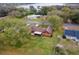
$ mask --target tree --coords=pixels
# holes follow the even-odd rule
[[[14,17],[18,17],[19,18],[23,16],[19,11],[15,10],[11,12],[10,11],[9,15]]]
[[[40,8],[40,11],[39,9],[38,14],[46,15],[50,15],[59,14],[60,12],[60,10],[59,12],[55,6],[51,6],[49,7],[44,7]]]
[[[42,7],[38,12],[38,14],[45,15],[47,15],[49,8],[47,7]]]
[[[32,6],[30,6],[30,13],[32,14],[36,14],[37,10]]]
[[[49,15],[56,15],[61,16],[62,15],[62,11],[60,10],[51,10],[53,11],[49,11],[48,14]]]
[[[55,15],[51,15],[53,16],[50,16],[47,18],[50,23],[51,23],[53,27],[51,27],[55,29],[53,30],[60,30],[61,27],[59,26],[62,26],[63,22],[63,19],[59,16]]]
[[[4,16],[8,15],[9,12],[12,10],[16,8],[13,5],[12,6],[10,4],[9,5],[6,5],[6,4],[3,5],[3,4],[0,4],[0,17],[4,17]],[[5,6],[4,6],[5,5]]]
[[[9,13],[10,16],[12,16],[16,17],[21,18],[30,14],[27,9],[22,8],[18,8],[14,10],[13,10],[10,12]]]
[[[76,10],[73,10],[71,15],[70,18],[71,19],[73,23],[78,23],[79,25],[79,9],[74,9]]]
[[[71,9],[67,7],[63,7],[62,10],[62,15],[61,16],[66,20],[70,17],[71,13]]]

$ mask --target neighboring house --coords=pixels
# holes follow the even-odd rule
[[[51,26],[46,27],[48,28],[43,28],[35,27],[31,27],[31,34],[34,35],[40,35],[41,37],[41,35],[49,37],[53,36],[52,35],[52,30]]]
[[[43,16],[41,15],[28,15],[27,18],[28,19],[30,20],[40,18]]]
[[[64,36],[68,39],[73,39],[77,41],[79,41],[79,24],[64,24]]]

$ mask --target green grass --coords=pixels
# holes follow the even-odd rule
[[[30,35],[28,27],[26,25],[26,20],[22,18],[16,18],[7,16],[7,17],[4,18],[4,20],[0,20],[0,28],[4,28],[6,30],[4,32],[0,32],[0,54],[33,54],[33,55],[37,54],[41,54],[42,56],[42,54],[46,55],[55,54],[55,49],[54,49],[57,44],[59,43],[67,47],[68,48],[67,52],[70,54],[79,54],[78,52],[78,50],[79,52],[78,47],[74,48],[71,47],[72,43],[75,47],[75,44],[73,42],[65,40],[63,41],[58,41],[60,40],[56,37],[59,35],[62,35],[63,31],[62,33],[62,30],[58,31],[54,31],[53,36],[52,37],[48,37],[36,36],[32,36]]]

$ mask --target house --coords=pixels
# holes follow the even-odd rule
[[[41,15],[28,15],[27,18],[28,19],[30,20],[40,18],[43,16]]]
[[[77,41],[79,41],[79,24],[64,24],[64,36],[68,39],[73,39]]]
[[[52,30],[51,26],[46,27],[48,28],[43,28],[35,27],[31,27],[31,34],[33,35],[37,35],[42,36],[40,35],[50,37],[52,36]]]

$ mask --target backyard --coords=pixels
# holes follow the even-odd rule
[[[27,26],[26,25],[26,19],[22,18],[19,18],[7,16],[5,17],[2,19],[0,19],[0,28],[3,28],[4,26],[4,32],[0,32],[0,54],[27,54],[34,55],[38,54],[36,55],[42,54],[40,55],[44,54],[42,55],[48,55],[53,54],[54,56],[55,52],[55,47],[57,44],[61,44],[65,46],[64,47],[68,50],[65,51],[69,54],[79,54],[78,52],[79,50],[78,49],[79,47],[76,45],[77,44],[72,41],[66,40],[65,39],[61,40],[56,36],[61,35],[63,34],[63,30],[57,31],[59,30],[57,30],[52,33],[54,35],[52,37],[38,36],[34,36],[30,35],[29,31],[27,30],[29,30]],[[73,44],[74,47],[72,47]]]

